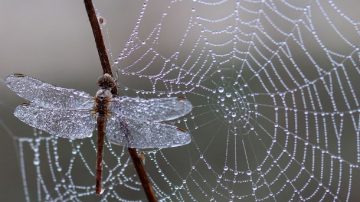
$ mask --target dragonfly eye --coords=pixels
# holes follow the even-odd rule
[[[115,84],[116,86],[114,79],[110,76],[112,75],[110,75],[106,73],[107,74],[105,74],[98,79],[98,83],[99,87],[100,87],[104,89],[110,89],[114,87],[115,87]]]

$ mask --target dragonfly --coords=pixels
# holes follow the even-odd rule
[[[13,74],[8,76],[5,80],[7,87],[21,97],[30,102],[17,106],[14,112],[15,117],[32,127],[42,130],[52,135],[63,138],[74,139],[79,139],[91,137],[95,129],[97,129],[97,150],[96,173],[96,194],[102,194],[102,163],[104,139],[105,135],[110,143],[127,147],[140,149],[153,148],[167,148],[185,145],[191,143],[191,138],[190,133],[166,122],[182,117],[191,112],[192,108],[191,102],[184,98],[180,97],[155,98],[151,99],[142,99],[138,97],[114,96],[111,94],[111,90],[116,84],[115,80],[108,74],[102,75],[98,80],[99,89],[94,97],[85,92],[73,89],[69,89],[55,86],[22,74]]]

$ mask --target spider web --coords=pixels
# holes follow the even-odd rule
[[[118,42],[111,39],[111,27],[116,26],[106,14],[106,9],[98,8],[107,23],[102,25],[122,93],[130,96],[151,97],[161,97],[185,95],[194,105],[193,113],[176,121],[177,125],[189,130],[192,135],[192,144],[183,147],[158,150],[144,150],[145,164],[158,198],[167,201],[229,201],[242,199],[255,201],[272,200],[286,201],[311,200],[351,200],[360,162],[360,109],[359,105],[360,89],[356,82],[360,80],[359,58],[360,18],[352,8],[357,2],[341,2],[313,0],[305,1],[226,0],[212,1],[188,1],[174,0],[168,2],[146,1],[140,6],[134,27],[124,48],[118,51]],[[71,141],[43,136],[36,130],[34,138],[20,138],[18,144],[26,200],[69,201],[85,201],[94,198],[95,140]],[[144,200],[144,194],[125,148],[106,143],[103,200]]]

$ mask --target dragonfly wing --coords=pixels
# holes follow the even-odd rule
[[[185,145],[191,143],[191,138],[189,133],[179,129],[175,126],[167,124],[155,122],[145,122],[140,120],[132,119],[121,117],[113,117],[109,119],[107,126],[107,136],[108,140],[112,143],[121,145],[133,148],[162,148],[175,147]]]
[[[31,77],[19,74],[13,74],[8,76],[5,80],[7,87],[9,88],[21,97],[29,101],[36,103],[36,105],[41,106],[47,108],[55,108],[90,109],[93,105],[93,101],[91,96],[85,92],[79,91],[72,89],[68,89],[54,86]]]
[[[93,132],[96,121],[89,110],[80,110],[58,109],[50,109],[37,106],[30,104],[19,105],[15,110],[14,115],[19,119],[25,123],[33,127],[40,129],[49,133],[50,134],[65,138],[75,139],[84,138],[92,136],[92,132]]]
[[[106,135],[108,140],[112,143],[120,145],[127,146],[128,144],[128,142],[124,132],[125,126],[123,121],[121,117],[113,116],[112,116],[107,120],[106,129]]]
[[[165,98],[145,99],[125,97],[117,97],[113,99],[112,105],[112,111],[122,116],[128,117],[132,119],[140,120],[145,121],[153,121],[155,122],[172,120],[178,118],[187,114],[192,111],[192,105],[188,100],[175,97]]]

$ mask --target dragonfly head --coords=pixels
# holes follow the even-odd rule
[[[98,82],[99,87],[103,89],[111,89],[116,86],[115,80],[114,80],[110,74],[105,73],[103,76],[99,77]]]

